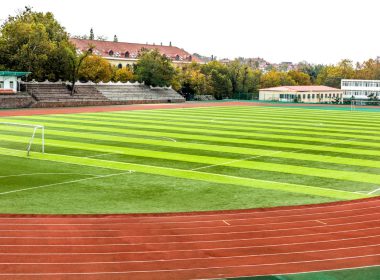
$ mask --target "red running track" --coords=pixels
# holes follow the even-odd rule
[[[360,200],[317,205],[229,211],[159,214],[99,215],[0,215],[0,279],[25,280],[63,279],[68,280],[78,279],[105,280],[128,279],[200,279],[282,274],[374,266],[380,265],[380,197]]]

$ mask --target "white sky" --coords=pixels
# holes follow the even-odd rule
[[[209,56],[213,54],[219,58],[250,57],[262,57],[271,62],[291,61],[296,62],[303,60],[315,63],[335,63],[344,58],[348,58],[354,61],[360,61],[380,56],[380,33],[379,29],[380,1],[376,0],[211,0],[94,0],[68,0],[64,1],[46,0],[14,0],[0,2],[0,22],[26,5],[32,6],[35,11],[52,11],[60,23],[72,34],[88,34],[92,26],[96,35],[106,35],[110,41],[115,33],[120,40],[128,42],[166,44],[172,41],[173,45],[183,48],[191,53],[195,52]]]

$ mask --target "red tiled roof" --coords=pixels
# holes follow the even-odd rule
[[[341,90],[336,88],[320,85],[313,85],[309,86],[282,86],[269,88],[259,89],[264,91],[268,91],[291,92],[314,92],[333,91],[339,91]]]
[[[82,39],[70,38],[71,41],[76,47],[82,51],[87,50],[90,45],[95,46],[94,53],[103,57],[108,58],[112,57],[119,58],[125,58],[126,52],[129,52],[129,58],[137,58],[139,51],[143,48],[151,50],[152,49],[156,49],[162,54],[164,54],[171,59],[176,60],[177,55],[180,61],[190,61],[201,62],[198,58],[193,56],[189,53],[184,50],[177,47],[171,46],[167,46],[144,44],[121,42],[102,41],[94,40],[86,40]],[[112,51],[114,55],[110,55],[110,51]]]

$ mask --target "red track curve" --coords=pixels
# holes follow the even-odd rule
[[[380,197],[360,200],[317,205],[229,211],[159,214],[98,215],[0,215],[0,279],[40,279],[95,279],[99,280],[134,279],[198,279],[279,274],[373,266],[380,266]]]
[[[0,280],[44,280],[48,279],[69,280],[79,279],[100,280],[133,279],[197,279],[282,274],[376,266],[380,265],[380,198],[317,205],[245,210],[141,215],[137,214],[119,215],[0,215]],[[0,116],[11,116],[94,112],[151,109],[243,105],[266,106],[260,103],[226,102],[222,103],[198,103],[69,108],[14,110],[0,111]]]

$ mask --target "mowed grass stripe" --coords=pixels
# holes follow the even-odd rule
[[[236,114],[231,113],[231,115],[218,113],[217,115],[213,116],[205,114],[201,114],[196,111],[190,114],[187,111],[186,114],[171,114],[168,112],[162,112],[155,115],[151,113],[142,112],[138,112],[106,113],[102,115],[108,117],[114,116],[118,117],[125,116],[134,116],[138,117],[143,116],[152,118],[152,119],[164,117],[168,120],[173,120],[182,119],[186,121],[192,120],[206,123],[215,120],[223,121],[224,124],[237,124],[242,127],[254,125],[265,127],[269,125],[281,127],[288,127],[292,128],[296,127],[305,130],[313,131],[314,130],[319,130],[343,132],[351,132],[365,135],[370,134],[378,135],[380,126],[377,126],[372,124],[366,127],[365,125],[359,126],[360,125],[353,126],[352,124],[346,125],[340,125],[335,121],[333,121],[329,124],[317,117],[312,121],[306,121],[301,118],[291,115],[293,114],[282,115],[278,117],[272,116],[272,112],[268,111],[266,114],[258,115],[245,115],[242,117],[236,117]],[[93,116],[93,114],[84,114],[84,117],[89,116]],[[293,121],[296,120],[297,124],[295,126]],[[341,117],[346,118],[346,115]],[[364,133],[363,128],[366,128]]]
[[[355,199],[369,197],[369,195],[355,193],[339,190],[327,189],[318,187],[314,187],[292,184],[282,183],[260,180],[251,179],[210,173],[176,169],[172,168],[160,167],[145,165],[110,161],[88,158],[70,156],[53,154],[34,154],[32,158],[47,161],[53,161],[86,166],[99,167],[124,171],[133,170],[144,173],[160,175],[180,178],[204,181],[220,184],[228,184],[249,187],[283,191],[293,193],[297,193],[342,199]],[[0,154],[10,156],[25,158],[25,152],[1,148],[0,149]]]
[[[94,117],[89,117],[78,115],[56,118],[57,117],[43,116],[31,118],[37,122],[45,121],[82,123],[86,121],[87,124],[95,124],[130,127],[142,127],[156,129],[162,129],[171,130],[186,131],[190,133],[197,131],[201,132],[208,131],[215,134],[226,134],[240,136],[256,136],[262,134],[264,137],[270,135],[279,138],[284,135],[284,139],[296,139],[292,137],[297,137],[297,140],[302,140],[302,137],[304,141],[310,140],[310,137],[298,136],[294,136],[294,134],[303,134],[314,135],[313,139],[326,142],[332,138],[325,138],[326,136],[343,137],[347,137],[347,133],[361,140],[366,140],[365,144],[374,145],[379,146],[380,134],[376,135],[370,135],[356,134],[355,131],[349,130],[342,130],[339,132],[335,132],[331,129],[327,131],[321,127],[316,128],[311,131],[304,130],[297,126],[290,126],[288,125],[281,127],[269,124],[268,125],[256,124],[250,127],[245,127],[240,125],[237,127],[238,123],[230,124],[225,124],[205,123],[203,126],[198,124],[196,119],[192,120],[193,124],[192,124],[185,120],[183,122],[171,121],[169,128],[167,120],[143,120],[139,118],[125,118],[120,117],[109,120],[101,114]],[[14,120],[20,119],[21,120],[25,119],[28,120],[28,118],[22,117],[18,117]],[[282,132],[284,134],[278,134],[278,132]],[[370,143],[367,141],[372,141],[375,143]],[[261,133],[263,132],[272,132],[270,133]],[[209,129],[213,127],[216,129]]]
[[[361,118],[370,118],[365,125],[372,124],[380,124],[380,122],[376,118],[380,115],[380,111],[378,112],[366,112],[362,113],[357,111],[356,112],[346,111],[336,111],[316,110],[293,108],[288,108],[280,109],[273,107],[266,107],[265,109],[262,107],[238,107],[226,109],[222,108],[219,110],[208,110],[207,113],[215,115],[216,114],[230,114],[236,117],[242,116],[244,117],[248,117],[256,115],[266,115],[269,111],[271,116],[274,118],[283,117],[288,118],[297,117],[297,119],[308,120],[313,120],[320,119],[329,122],[351,125],[355,124],[362,125]],[[201,110],[194,110],[194,108],[188,108],[192,109],[195,114],[201,113]],[[178,109],[173,111],[174,114]]]
[[[357,135],[349,131],[345,131],[345,133],[333,133],[323,131],[323,136],[321,131],[306,132],[301,130],[295,130],[290,128],[286,129],[281,128],[274,125],[268,125],[264,126],[260,125],[244,126],[240,125],[237,127],[238,123],[230,124],[224,122],[219,124],[208,121],[199,123],[198,120],[193,120],[195,123],[189,123],[188,120],[176,118],[175,121],[171,120],[159,120],[137,116],[139,118],[131,118],[134,116],[127,116],[128,118],[101,116],[76,116],[78,115],[63,119],[65,120],[49,117],[49,118],[34,119],[33,120],[71,122],[75,122],[100,123],[99,118],[101,118],[101,124],[108,125],[118,125],[122,126],[125,122],[136,124],[142,127],[146,125],[152,125],[159,124],[166,125],[170,124],[170,127],[176,130],[191,129],[196,129],[201,132],[206,130],[211,132],[215,131],[221,131],[225,134],[244,136],[272,137],[273,138],[288,140],[307,141],[311,141],[325,143],[331,142],[331,139],[339,138],[338,139],[347,138],[347,133],[350,133],[353,137]],[[374,136],[364,136],[358,135],[357,138],[361,140],[365,139],[367,141],[356,141],[347,144],[350,145],[369,147],[380,147],[380,132],[378,137]],[[336,138],[330,138],[325,136],[332,136]]]
[[[261,162],[236,160],[228,158],[204,156],[189,154],[182,154],[171,152],[166,152],[142,149],[130,148],[96,144],[57,140],[49,139],[47,144],[51,146],[60,147],[68,149],[73,148],[91,151],[97,151],[101,153],[114,153],[139,157],[153,158],[194,163],[201,163],[207,165],[223,165],[231,167],[266,171],[279,172],[290,174],[296,174],[306,176],[315,176],[325,178],[336,179],[346,181],[361,182],[377,184],[380,184],[380,175],[372,174],[361,172],[351,172],[316,168],[292,165]],[[23,137],[3,135],[4,140],[18,142],[23,142],[26,140]]]
[[[123,129],[114,127],[107,127],[105,126],[100,129],[100,125],[86,125],[85,123],[76,125],[64,123],[59,123],[52,121],[47,122],[51,122],[54,127],[58,128],[75,129],[83,131],[83,130],[95,132],[102,131],[103,134],[107,132],[111,133],[132,134],[136,135],[156,137],[164,137],[176,139],[183,139],[216,142],[233,144],[244,144],[276,148],[274,149],[286,148],[298,150],[326,152],[339,153],[343,156],[349,157],[355,155],[380,156],[380,151],[375,150],[355,149],[351,148],[333,147],[334,144],[343,143],[356,140],[357,139],[349,139],[342,141],[336,141],[331,143],[331,146],[292,143],[267,141],[238,138],[203,135],[199,135],[199,133],[188,134],[172,133],[157,131],[147,131],[142,127],[139,129],[127,129],[127,127]],[[24,120],[13,120],[14,122],[35,124],[35,122]]]
[[[306,120],[305,117],[295,115],[290,112],[286,114],[282,115],[280,114],[276,116],[271,110],[261,114],[256,112],[251,114],[248,113],[244,114],[235,113],[234,111],[220,112],[216,112],[214,113],[210,112],[204,113],[195,110],[188,112],[172,112],[164,111],[165,115],[170,116],[170,114],[174,118],[178,116],[186,116],[194,118],[204,118],[205,114],[209,118],[216,118],[220,117],[238,120],[242,119],[244,123],[254,122],[255,118],[259,119],[263,122],[271,122],[288,123],[295,120],[299,121],[298,125],[306,124],[306,126],[315,123],[320,123],[322,120],[327,127],[329,125],[325,123],[330,123],[334,126],[350,127],[356,130],[360,130],[361,127],[367,127],[370,129],[377,126],[373,124],[366,124],[360,125],[360,121],[356,122],[355,124],[351,123],[344,125],[339,125],[341,119],[347,119],[347,116],[345,115],[335,120],[331,118],[322,118],[317,116],[308,118],[306,118],[311,120]],[[113,112],[111,114],[128,114],[131,112]],[[155,114],[143,111],[142,114]],[[140,113],[136,111],[132,113]],[[360,116],[356,116],[357,119]],[[372,116],[375,118],[376,116]],[[161,114],[162,112],[158,113]]]
[[[195,150],[219,152],[223,154],[227,154],[232,153],[240,155],[240,158],[246,158],[250,156],[264,157],[265,156],[288,159],[335,164],[339,164],[377,168],[380,168],[380,161],[359,159],[336,157],[321,155],[315,155],[304,153],[301,151],[289,152],[278,150],[270,150],[256,149],[240,147],[204,144],[184,142],[175,142],[168,140],[147,139],[147,138],[124,136],[106,135],[98,133],[84,132],[74,132],[51,129],[46,131],[46,137],[53,136],[58,136],[76,138],[82,143],[82,139],[93,140],[113,141],[123,143],[137,143],[146,145],[170,147],[174,150],[177,148]],[[12,127],[0,127],[0,131],[5,131],[12,132]],[[23,128],[23,132],[30,132],[30,129]],[[28,134],[24,134],[26,142]],[[327,164],[325,168],[330,168]]]

